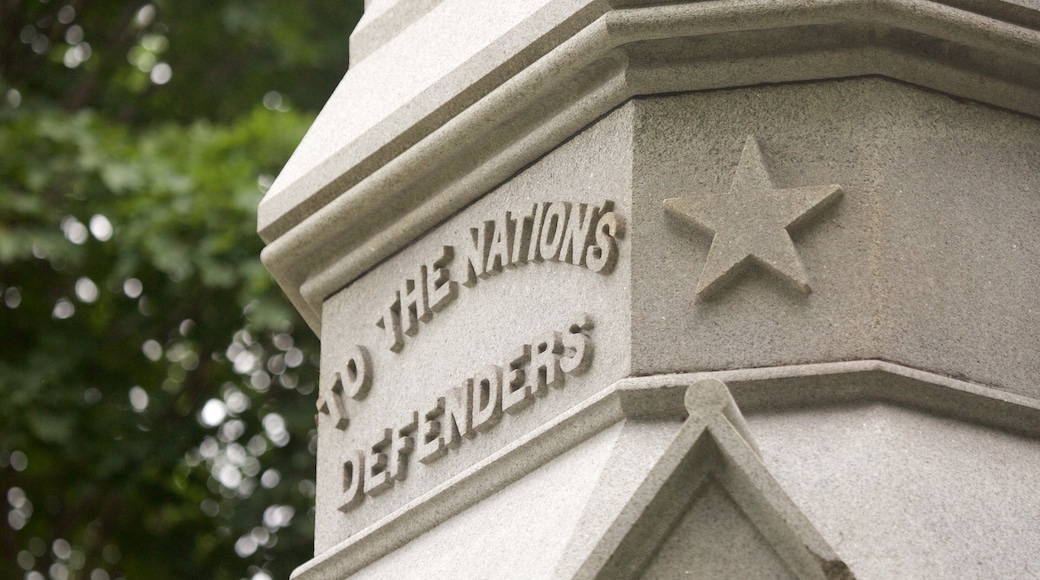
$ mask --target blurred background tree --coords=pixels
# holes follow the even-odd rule
[[[311,555],[313,530],[314,422],[318,340],[298,317],[257,260],[262,245],[255,233],[256,205],[347,68],[347,39],[362,10],[362,1],[282,0],[0,0],[0,487],[4,509],[0,524],[0,578],[110,579],[121,578],[282,578]]]

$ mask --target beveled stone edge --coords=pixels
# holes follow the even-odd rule
[[[1040,439],[1040,401],[977,384],[880,360],[860,360],[784,366],[632,377],[619,380],[551,421],[313,558],[292,572],[292,580],[307,580],[352,574],[494,493],[620,420],[683,420],[687,414],[683,399],[689,386],[708,378],[724,382],[743,416],[767,412],[794,412],[805,409],[863,403],[886,403]],[[747,426],[740,422],[733,425],[747,439]]]
[[[374,17],[364,19],[368,14],[368,0],[365,7],[366,10],[356,28],[351,32],[350,45],[350,66],[354,66],[385,43],[389,42],[410,25],[438,6],[443,0],[398,1],[386,11],[380,13]]]
[[[303,173],[283,184],[281,174],[261,201],[258,210],[258,232],[265,241],[271,241],[358,183],[385,163],[418,143],[502,84],[600,17],[604,10],[602,0],[551,0],[497,39],[475,53],[437,80],[420,89],[416,96],[398,105],[394,111],[374,120],[373,124],[352,139],[349,144],[331,152]],[[340,109],[349,103],[334,102],[344,83],[358,82],[348,72],[315,122],[323,120],[329,106]]]
[[[1040,31],[937,3],[914,0],[829,0],[807,4],[794,0],[759,0],[737,4],[719,1],[610,10],[506,81],[489,87],[470,87],[485,96],[442,122],[401,153],[384,159],[377,168],[268,244],[261,259],[311,327],[320,334],[323,301],[368,270],[608,112],[636,96],[670,92],[691,92],[753,85],[879,75],[1040,117],[1040,86],[1024,86],[988,76],[991,71],[955,68],[948,63],[902,52],[883,43],[820,54],[756,55],[759,65],[735,74],[725,63],[684,63],[694,74],[676,75],[666,81],[644,73],[653,63],[640,62],[634,70],[626,46],[658,40],[834,24],[900,29],[998,55],[1031,71],[1040,70]]]

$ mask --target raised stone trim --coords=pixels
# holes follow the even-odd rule
[[[740,415],[861,402],[883,402],[1040,438],[1040,401],[975,384],[879,360],[864,360],[628,378],[617,382],[537,430],[525,436],[316,557],[295,571],[292,578],[300,580],[348,576],[499,490],[611,425],[627,420],[685,420],[689,414],[685,400],[688,386],[710,379],[725,382],[738,408],[725,405],[721,412],[753,452],[755,445]]]
[[[879,75],[1033,115],[1040,115],[1034,92],[1040,88],[1040,25],[1035,11],[1006,9],[979,14],[975,2],[942,3],[917,0],[835,0],[811,3],[760,0],[748,2],[700,2],[609,10],[606,5],[590,4],[585,10],[544,13],[568,22],[544,32],[536,48],[510,61],[511,76],[477,71],[453,84],[466,95],[441,90],[423,92],[381,123],[292,183],[269,194],[261,205],[259,231],[269,244],[263,254],[264,262],[313,329],[320,332],[322,301],[374,265],[474,200],[605,113],[633,96],[870,75]]]

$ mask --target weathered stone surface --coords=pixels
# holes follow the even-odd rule
[[[709,481],[700,496],[678,524],[670,538],[654,555],[645,572],[644,578],[659,578],[688,576],[698,578],[732,578],[753,575],[777,579],[794,578],[774,550],[735,503],[718,484]]]
[[[1034,291],[1040,279],[1040,123],[1029,118],[880,79],[863,79],[641,99],[635,102],[633,246],[633,373],[638,374],[879,358],[1032,395],[1040,395],[1040,334],[1032,331],[1040,322]],[[746,136],[755,133],[779,189],[839,183],[845,196],[793,237],[813,289],[809,295],[778,284],[773,274],[752,268],[714,297],[699,301],[694,289],[712,242],[667,214],[663,201],[689,191],[721,194],[729,188]]]
[[[353,67],[259,208],[265,263],[322,340],[316,558],[296,571],[299,579],[408,576],[421,561],[433,577],[651,577],[683,574],[828,578],[973,575],[1032,576],[1034,449],[1040,439],[1040,227],[1040,6],[1026,3],[827,0],[684,2],[525,0],[499,6],[473,0],[373,1],[353,40]]]
[[[729,577],[757,576],[828,579],[853,578],[846,567],[761,464],[753,440],[746,438],[747,427],[724,383],[716,379],[702,378],[685,388],[684,404],[688,417],[657,461],[653,464],[575,572],[562,562],[556,577],[610,579],[674,577],[704,574]],[[726,549],[726,542],[742,542],[738,547]],[[584,526],[581,531],[587,535],[595,532]]]
[[[765,463],[795,501],[860,578],[913,577],[979,577],[1030,578],[1040,573],[1036,557],[1040,547],[1034,524],[1040,516],[1035,487],[1040,472],[1038,440],[893,407],[878,404],[815,410],[801,413],[750,415],[747,422],[763,451]]]
[[[550,578],[565,546],[555,538],[574,530],[621,428],[617,425],[576,446],[525,477],[469,508],[451,520],[431,530],[392,554],[377,560],[354,577],[377,579],[413,576],[419,562],[425,576],[433,578],[463,577],[480,578],[514,578],[519,572],[530,577]],[[468,546],[464,551],[444,550],[445,545]],[[494,557],[489,557],[488,550],[496,546]]]
[[[631,145],[630,115],[622,113],[607,119],[566,145],[328,300],[323,338],[321,400],[331,402],[328,414],[319,413],[318,552],[323,551],[404,505],[629,373],[628,337],[629,265],[627,233]],[[342,458],[379,442],[386,428],[397,428],[419,412],[419,424],[438,399],[494,364],[504,376],[521,346],[532,345],[553,332],[562,333],[584,314],[590,320],[587,369],[559,370],[559,382],[505,412],[485,429],[474,428],[474,437],[462,437],[458,448],[423,465],[418,451],[409,455],[406,478],[392,484],[392,489],[366,499],[343,513]],[[514,253],[515,228],[534,216],[536,203],[549,224],[556,210],[590,219],[594,209],[618,216],[613,267],[589,262],[588,248],[596,244],[595,230],[568,237],[562,222],[551,236],[547,226],[536,237],[537,258],[529,259],[531,241]],[[455,288],[455,297],[429,309],[426,321],[417,315],[413,325],[404,322],[397,348],[387,342],[391,332],[378,326],[405,287],[406,280],[432,280],[435,268],[422,269],[444,256],[444,246],[452,247],[452,258],[442,265]],[[344,400],[348,423],[345,430],[335,428],[341,417],[334,401],[345,399],[332,391],[336,372],[345,373],[353,346],[360,345],[369,353],[373,381],[366,398]],[[467,281],[472,266],[467,257],[476,236],[487,244],[478,261],[490,265]],[[497,235],[510,232],[507,254],[517,258],[509,265],[500,265],[492,249]],[[555,238],[556,258],[550,256]]]

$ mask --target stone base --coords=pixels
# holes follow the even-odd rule
[[[1029,576],[1038,550],[1030,525],[1040,514],[1032,483],[1040,474],[1035,458],[1040,449],[1040,406],[1035,401],[889,363],[864,361],[626,379],[584,402],[543,429],[505,449],[316,558],[293,574],[298,579],[410,577],[420,564],[428,577],[559,578],[649,578],[697,575],[843,578]],[[720,379],[727,383],[736,403],[715,393]]]

